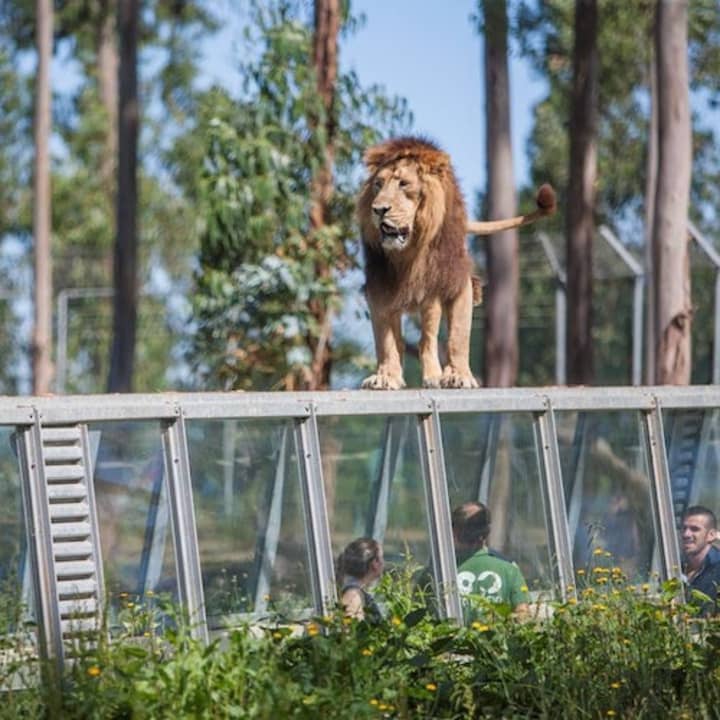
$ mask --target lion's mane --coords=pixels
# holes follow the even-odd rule
[[[429,297],[437,297],[444,302],[456,297],[464,287],[471,272],[472,263],[466,248],[466,234],[467,218],[465,204],[448,155],[427,139],[415,137],[400,137],[372,147],[365,153],[364,161],[368,169],[368,177],[360,192],[357,209],[365,258],[366,291],[389,309],[413,311]],[[373,186],[377,173],[383,168],[404,159],[416,162],[421,182],[421,197],[416,215],[413,244],[406,252],[386,254],[382,248],[380,232],[373,222]]]

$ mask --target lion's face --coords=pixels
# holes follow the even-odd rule
[[[410,159],[402,159],[380,169],[372,180],[372,215],[373,223],[379,232],[382,246],[386,252],[401,251],[406,248],[415,228],[416,217],[421,197],[421,179],[416,162]]]

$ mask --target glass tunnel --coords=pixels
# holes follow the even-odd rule
[[[204,640],[231,626],[279,616],[292,623],[332,609],[337,601],[333,560],[350,540],[370,535],[383,543],[388,568],[431,568],[440,614],[461,619],[450,518],[455,505],[478,498],[492,510],[490,546],[518,563],[535,600],[565,599],[599,553],[612,559],[634,583],[655,583],[681,574],[676,526],[685,507],[700,503],[720,512],[720,388],[559,388],[455,391],[174,394],[0,398],[0,466],[2,470],[0,573],[4,598],[16,599],[35,633],[41,654],[63,663],[75,633],[96,627],[101,610],[111,626],[128,596],[144,603],[155,597],[168,596],[187,610],[195,635]]]

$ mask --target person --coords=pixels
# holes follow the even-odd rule
[[[489,508],[479,502],[467,502],[452,510],[452,526],[455,544],[458,590],[463,600],[465,619],[468,623],[474,615],[469,598],[474,595],[484,598],[492,603],[505,603],[511,606],[516,614],[521,615],[526,614],[529,609],[527,587],[521,571],[518,566],[487,547],[487,540],[490,530],[491,514]]]
[[[382,612],[371,591],[373,587],[381,577],[384,569],[384,559],[382,546],[372,538],[362,537],[351,542],[343,551],[337,560],[337,576],[340,581],[340,602],[347,616],[374,623],[382,621]]]
[[[683,559],[683,574],[690,601],[699,604],[700,614],[706,616],[718,614],[718,587],[720,583],[720,550],[712,544],[718,539],[717,521],[715,514],[707,507],[696,505],[688,508],[682,516],[681,537],[681,548]],[[706,599],[694,598],[691,591],[699,591]]]

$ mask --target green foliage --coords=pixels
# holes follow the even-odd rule
[[[333,111],[335,130],[331,148],[334,161],[334,190],[323,228],[311,232],[309,218],[314,182],[330,151],[326,134],[326,114],[318,92],[312,60],[312,31],[294,3],[252,3],[252,21],[247,32],[252,60],[241,67],[245,94],[238,102],[221,89],[213,89],[201,100],[199,137],[206,147],[202,176],[188,179],[203,206],[204,225],[194,306],[198,329],[194,350],[195,361],[209,385],[227,388],[298,388],[307,384],[312,348],[330,337],[322,319],[340,309],[342,276],[357,264],[352,213],[358,159],[363,149],[378,138],[377,128],[393,129],[406,116],[402,102],[387,100],[377,88],[361,89],[354,73],[344,73],[338,78]],[[344,359],[332,345],[333,360]]]
[[[0,717],[39,716],[53,707],[64,718],[306,718],[446,718],[579,718],[621,717],[630,719],[712,717],[719,700],[720,622],[697,619],[689,608],[675,602],[679,587],[672,580],[651,594],[649,586],[627,587],[618,572],[608,570],[565,602],[549,600],[538,605],[544,613],[519,622],[505,607],[485,605],[483,616],[467,627],[433,619],[409,592],[407,575],[384,579],[382,590],[386,595],[387,621],[375,626],[345,618],[338,612],[293,626],[282,624],[236,628],[206,646],[193,639],[187,622],[175,616],[167,603],[153,602],[142,608],[128,602],[121,636],[80,651],[80,660],[68,668],[63,695],[44,686],[13,694],[0,710]]]

